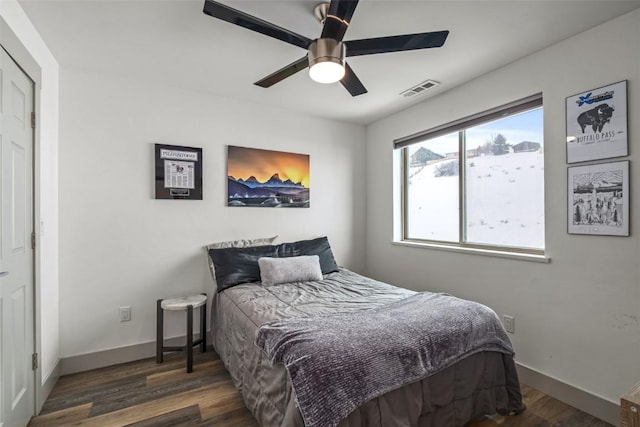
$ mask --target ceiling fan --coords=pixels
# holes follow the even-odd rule
[[[267,88],[308,67],[311,78],[322,83],[332,83],[339,80],[353,97],[366,93],[366,89],[349,65],[345,62],[345,57],[442,47],[450,31],[442,31],[343,41],[344,36],[359,0],[333,0],[329,3],[322,3],[316,6],[314,14],[323,25],[322,32],[319,38],[311,39],[220,3],[212,0],[205,0],[204,13],[208,15],[308,50],[308,54],[294,62],[254,83],[256,85]]]

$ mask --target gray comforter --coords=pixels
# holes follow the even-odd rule
[[[447,294],[421,293],[375,309],[335,315],[286,319],[259,326],[256,344],[265,351],[272,363],[283,363],[287,369],[305,425],[309,427],[334,427],[360,404],[385,393],[433,374],[472,354],[482,351],[495,351],[513,355],[511,344],[495,313],[485,305],[460,299]]]
[[[326,275],[323,281],[286,284],[266,287],[256,283],[240,285],[226,290],[215,296],[211,315],[211,327],[214,345],[248,407],[262,427],[302,427],[304,422],[297,404],[288,373],[283,364],[273,364],[255,343],[256,334],[260,325],[283,319],[333,315],[358,312],[384,306],[411,297],[414,292],[372,280],[346,270]],[[470,420],[483,414],[518,412],[523,409],[517,376],[512,355],[498,351],[482,351],[470,355],[427,377],[378,396],[357,407],[339,423],[339,427],[385,427],[399,425],[429,427],[462,426]]]

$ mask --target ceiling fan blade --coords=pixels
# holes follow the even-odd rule
[[[437,32],[421,33],[404,35],[345,41],[346,49],[346,55],[349,57],[354,56],[375,54],[402,51],[441,47],[447,39],[449,31],[439,31]]]
[[[340,81],[342,84],[353,97],[358,96],[364,94],[368,92],[364,86],[349,65],[345,63],[345,75]]]
[[[330,38],[338,41],[342,41],[358,3],[358,0],[332,0],[330,4],[322,31],[321,38]]]
[[[306,55],[304,57],[288,65],[281,69],[258,81],[253,84],[266,88],[267,88],[283,80],[308,67],[308,59]]]
[[[203,12],[208,15],[248,29],[306,49],[307,49],[312,40],[308,38],[268,22],[212,0],[205,0],[204,8]]]

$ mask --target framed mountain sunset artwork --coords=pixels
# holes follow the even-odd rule
[[[306,208],[310,207],[310,187],[309,183],[310,167],[310,155],[260,149],[232,146],[228,146],[227,155],[227,205],[236,207],[240,206],[259,207],[283,207]]]

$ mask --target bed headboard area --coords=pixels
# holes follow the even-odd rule
[[[208,245],[207,250],[213,275],[217,285],[217,291],[219,292],[239,284],[261,281],[261,271],[259,260],[263,258],[278,259],[317,256],[320,270],[323,275],[338,271],[338,266],[335,260],[328,238],[324,236],[315,239],[281,243],[276,245],[266,244],[219,247]],[[278,263],[282,267],[292,267],[291,263],[296,263],[298,273],[301,266],[313,270],[312,266],[308,264],[313,261],[306,259]],[[269,239],[256,239],[255,241],[264,241]],[[273,263],[262,263],[271,267]]]

